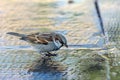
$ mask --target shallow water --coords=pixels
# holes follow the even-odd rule
[[[115,12],[114,7],[117,9],[117,5],[116,5],[119,0],[115,2],[113,0],[107,1],[100,0],[101,11],[105,25],[106,37],[101,36],[100,29],[99,25],[95,23],[97,23],[96,14],[94,10],[94,6],[92,0],[74,0],[74,3],[69,4],[66,0],[47,0],[43,1],[35,0],[20,0],[22,1],[14,0],[9,1],[5,0],[4,1],[0,0],[1,5],[0,6],[0,19],[1,17],[0,26],[1,24],[0,34],[0,80],[18,80],[16,79],[23,80],[118,80],[120,79],[119,74],[120,76],[119,68],[120,64],[119,53],[119,26],[118,21],[119,23],[118,14],[120,12]],[[37,32],[43,32],[56,31],[65,34],[69,44],[69,48],[62,48],[58,51],[52,53],[57,53],[58,55],[52,58],[40,56],[42,55],[38,53],[26,42],[22,41],[15,37],[7,34],[6,33],[11,31],[16,32],[23,33],[27,34]],[[113,17],[113,19],[109,19],[109,17]],[[114,2],[113,6],[110,5]],[[91,6],[87,5],[91,3]],[[111,6],[109,8],[106,6]],[[117,13],[117,18],[115,17]]]

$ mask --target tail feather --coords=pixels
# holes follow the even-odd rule
[[[10,32],[6,33],[8,34],[20,37],[26,37],[26,35],[25,34],[21,34],[14,32]]]

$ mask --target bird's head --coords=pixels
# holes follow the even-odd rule
[[[62,45],[63,46],[68,47],[67,42],[67,40],[63,34],[59,33],[58,34],[57,32],[56,37]]]

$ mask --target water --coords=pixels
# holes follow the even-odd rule
[[[4,1],[1,0],[0,3],[2,3],[0,6],[0,19],[1,17],[0,26],[0,59],[0,80],[17,80],[15,79],[24,80],[118,80],[120,79],[119,74],[119,67],[120,63],[119,54],[119,24],[118,26],[119,19],[114,17],[119,17],[117,12],[113,12],[117,9],[111,11],[114,7],[119,1],[110,0],[110,2],[106,1],[100,1],[101,10],[105,26],[105,30],[108,35],[106,36],[108,39],[109,43],[105,44],[105,39],[101,36],[99,31],[100,31],[95,22],[98,19],[92,18],[96,16],[94,12],[93,2],[89,0],[75,0],[74,3],[70,4],[67,1],[63,0],[52,0],[54,1],[48,0],[43,1],[35,0],[30,0],[32,1],[27,0],[23,0],[19,1],[15,0],[8,1],[4,0]],[[59,54],[55,57],[50,57],[52,58],[42,56],[33,49],[27,42],[20,40],[16,37],[5,34],[12,31],[15,32],[23,33],[27,34],[37,32],[41,32],[56,31],[65,34],[66,37],[68,41],[69,47],[70,48],[66,48],[64,47],[60,50],[52,53],[56,53]],[[105,5],[111,6],[109,7],[111,8],[106,7]],[[112,7],[111,5],[114,1],[114,3]],[[87,5],[91,3],[91,6]]]

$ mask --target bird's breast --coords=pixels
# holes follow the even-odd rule
[[[50,42],[46,45],[42,44],[32,44],[33,47],[39,52],[47,52],[59,50],[61,47],[61,43],[57,41],[56,43],[52,42]]]

